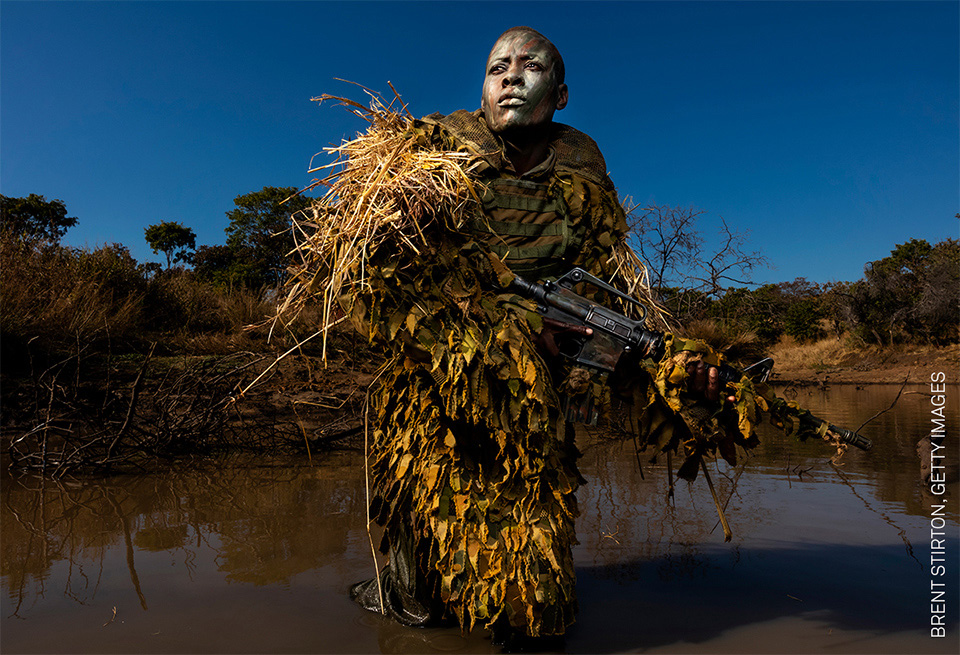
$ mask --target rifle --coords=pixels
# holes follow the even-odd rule
[[[582,366],[601,372],[612,373],[625,362],[649,359],[656,363],[663,359],[665,352],[665,333],[646,328],[647,306],[580,268],[574,268],[555,281],[548,281],[542,284],[532,283],[518,276],[512,281],[512,287],[525,297],[536,302],[538,313],[546,319],[561,323],[592,328],[592,335],[582,337],[568,336],[557,343],[560,354]],[[866,451],[872,448],[872,442],[858,433],[832,424],[802,409],[789,407],[790,413],[799,420],[802,435],[812,431],[822,435],[828,434],[840,441]],[[580,296],[572,288],[578,283],[585,283],[614,296],[636,308],[640,317],[634,320],[610,308]],[[720,379],[724,382],[740,382],[745,376],[755,383],[765,383],[774,362],[768,358],[742,370],[725,363],[718,366]],[[784,404],[765,384],[757,390],[771,403],[778,401]]]

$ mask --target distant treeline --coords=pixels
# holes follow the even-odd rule
[[[890,256],[866,264],[864,277],[856,282],[812,283],[801,277],[789,282],[763,285],[755,288],[731,287],[714,294],[703,290],[666,287],[661,289],[661,298],[681,324],[705,320],[715,321],[730,331],[748,331],[754,333],[763,345],[771,345],[787,334],[800,343],[816,341],[828,336],[847,337],[859,342],[883,346],[904,343],[943,345],[957,342],[960,328],[960,240],[949,238],[934,245],[922,239],[913,239],[895,247]]]
[[[226,245],[196,247],[192,229],[170,221],[145,227],[145,238],[154,251],[166,255],[167,265],[138,263],[123,244],[109,244],[93,249],[65,247],[58,242],[77,218],[68,217],[64,202],[31,195],[25,198],[2,198],[0,249],[2,318],[0,328],[5,360],[30,351],[70,352],[80,344],[109,341],[111,348],[141,349],[146,341],[157,341],[172,352],[219,353],[251,346],[267,332],[245,330],[245,326],[266,322],[274,312],[276,290],[283,280],[289,247],[289,215],[310,203],[293,188],[267,188],[235,198],[236,207],[227,212]],[[751,333],[765,347],[788,335],[803,343],[832,335],[883,345],[911,342],[939,345],[958,341],[960,241],[950,238],[934,245],[916,238],[895,247],[889,257],[866,264],[862,280],[821,285],[802,279],[757,287],[727,286],[735,270],[747,271],[764,260],[759,253],[743,254],[741,237],[724,226],[726,242],[721,252],[708,256],[699,250],[702,241],[693,227],[698,211],[653,207],[633,222],[635,238],[652,271],[652,284],[680,325],[708,322],[729,333]],[[690,284],[665,285],[669,272],[681,258],[703,263],[700,275],[684,278]],[[304,325],[301,334],[277,334],[278,339],[301,337],[316,326]]]
[[[710,325],[710,330],[726,332],[725,342],[743,341],[746,336],[756,339],[761,347],[770,346],[786,334],[802,344],[832,335],[851,339],[853,345],[869,343],[884,346],[900,343],[941,345],[957,342],[960,325],[960,242],[952,237],[933,245],[919,238],[895,246],[889,257],[865,264],[864,277],[858,281],[814,284],[801,277],[789,282],[749,287],[746,282],[754,270],[768,264],[762,253],[745,251],[746,237],[721,219],[720,244],[716,251],[706,250],[698,221],[705,212],[696,208],[661,206],[627,208],[633,244],[648,266],[651,285],[682,326]]]
[[[0,343],[3,349],[3,367],[6,372],[28,355],[53,356],[76,351],[79,344],[95,350],[107,346],[114,352],[141,351],[153,341],[168,353],[217,354],[239,349],[264,348],[269,327],[253,331],[249,326],[266,323],[275,312],[276,287],[283,276],[288,240],[272,236],[287,227],[289,213],[304,206],[309,201],[302,198],[283,204],[297,189],[267,187],[260,191],[236,198],[236,208],[228,213],[227,245],[194,247],[194,231],[175,222],[164,222],[144,228],[148,245],[167,256],[167,265],[137,262],[127,246],[114,242],[92,249],[63,246],[59,240],[78,219],[68,216],[64,202],[32,194],[24,199],[3,197],[0,236],[0,266],[5,273],[0,278]],[[276,347],[285,345],[291,335],[281,331],[275,333]]]

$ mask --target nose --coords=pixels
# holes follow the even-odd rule
[[[522,70],[520,65],[516,63],[512,63],[509,67],[503,77],[502,82],[504,87],[513,86],[523,86],[523,81]]]

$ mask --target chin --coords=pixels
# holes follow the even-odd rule
[[[498,133],[508,132],[516,130],[534,127],[534,123],[528,120],[522,119],[508,119],[495,122],[495,127],[491,127],[491,131]]]

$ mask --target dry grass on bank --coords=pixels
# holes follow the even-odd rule
[[[789,370],[807,369],[820,370],[840,366],[846,358],[854,354],[862,354],[871,348],[865,346],[858,349],[852,348],[846,344],[845,340],[839,340],[835,337],[830,337],[811,343],[798,343],[792,337],[784,335],[779,342],[770,349],[770,355],[775,361],[778,369]]]
[[[771,349],[770,355],[775,361],[774,376],[782,382],[813,383],[846,383],[867,384],[900,383],[907,380],[917,383],[928,381],[932,373],[944,372],[949,383],[959,383],[957,373],[960,368],[960,344],[941,346],[906,344],[882,347],[859,344],[848,338],[827,338],[810,344],[798,344],[791,338],[785,337]]]
[[[76,354],[79,349],[91,352],[146,352],[150,343],[157,343],[159,354],[225,355],[242,350],[268,352],[287,347],[316,329],[317,313],[308,312],[280,331],[275,331],[269,344],[270,318],[275,314],[275,299],[262,289],[223,288],[197,278],[190,271],[172,270],[149,274],[120,245],[106,245],[93,250],[25,243],[0,232],[0,303],[3,309],[0,319],[5,373],[12,373],[31,356],[54,360]]]

